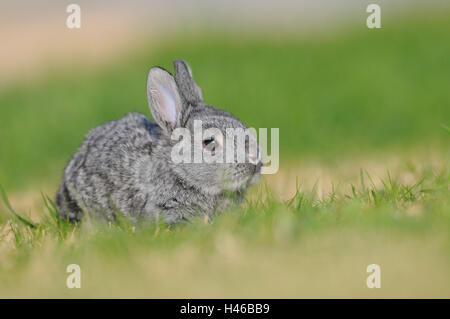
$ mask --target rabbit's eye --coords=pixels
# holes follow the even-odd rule
[[[214,138],[212,137],[204,140],[203,141],[203,147],[212,146],[214,146],[215,142]]]

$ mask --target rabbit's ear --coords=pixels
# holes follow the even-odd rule
[[[174,60],[174,64],[175,80],[182,96],[186,101],[195,106],[197,104],[203,101],[202,93],[200,89],[195,82],[192,76],[192,72],[188,64],[183,60]]]
[[[153,117],[160,127],[169,133],[179,124],[183,105],[181,99],[175,80],[169,72],[159,67],[154,67],[150,69],[147,80],[147,93],[149,106]]]

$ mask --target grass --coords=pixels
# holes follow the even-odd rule
[[[361,169],[360,182],[347,193],[337,189],[321,199],[315,190],[298,190],[290,200],[282,201],[264,184],[255,190],[241,209],[224,213],[211,221],[199,218],[186,226],[167,227],[161,222],[134,224],[121,219],[116,223],[106,224],[87,218],[80,224],[72,226],[58,219],[56,209],[49,198],[44,196],[45,209],[39,222],[34,222],[34,229],[12,215],[1,228],[0,297],[288,297],[450,297],[450,291],[450,234],[450,171],[448,165],[441,171],[426,170],[417,173],[412,184],[403,184],[395,180],[388,173],[381,183],[382,187],[376,187],[372,176]],[[372,290],[365,286],[367,264],[378,263],[382,270],[382,289]],[[65,287],[67,264],[79,264],[82,272],[82,289],[69,289]]]

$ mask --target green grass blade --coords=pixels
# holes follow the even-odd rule
[[[8,209],[13,215],[16,218],[21,222],[28,226],[29,227],[33,228],[37,228],[37,225],[23,217],[17,213],[15,211],[12,207],[7,196],[6,192],[2,186],[0,184],[0,190],[3,201]]]

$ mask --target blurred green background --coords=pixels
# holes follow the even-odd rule
[[[79,66],[64,70],[48,68],[39,79],[11,84],[0,92],[0,181],[7,189],[17,189],[34,180],[48,179],[52,183],[58,179],[65,163],[81,142],[88,130],[104,122],[118,118],[131,111],[140,111],[150,116],[147,106],[145,89],[146,73],[151,66],[159,65],[171,70],[173,58],[183,58],[190,63],[197,81],[203,90],[206,102],[230,111],[252,127],[280,127],[280,146],[282,163],[298,157],[318,156],[328,160],[344,155],[391,150],[397,151],[419,146],[423,149],[449,149],[450,104],[449,95],[450,71],[450,24],[447,13],[428,15],[418,15],[389,20],[384,28],[378,30],[350,27],[338,32],[324,32],[308,35],[268,33],[264,34],[244,34],[220,32],[189,32],[183,35],[171,34],[156,47],[151,44],[127,50],[125,55],[110,64],[94,68]]]
[[[18,0],[0,2],[0,185],[5,187],[14,210],[40,225],[32,230],[12,215],[6,204],[0,206],[0,297],[256,297],[370,297],[448,297],[450,293],[450,233],[450,146],[450,60],[450,6],[441,1],[381,0],[382,29],[369,30],[366,26],[368,0],[283,0],[213,1],[203,0],[144,1],[78,0],[82,11],[82,29],[72,30],[65,28],[66,7],[72,0],[32,2]],[[149,68],[157,64],[171,70],[174,58],[187,59],[208,103],[232,112],[250,127],[280,128],[280,172],[263,178],[249,193],[243,206],[208,222],[201,218],[184,227],[167,227],[158,223],[131,224],[119,219],[117,223],[97,225],[88,218],[74,228],[62,222],[49,202],[41,198],[40,191],[53,197],[64,166],[91,128],[135,110],[147,114],[146,79]],[[83,270],[82,289],[66,289],[66,265],[77,262]],[[367,289],[365,268],[373,262],[382,265],[382,289]]]

